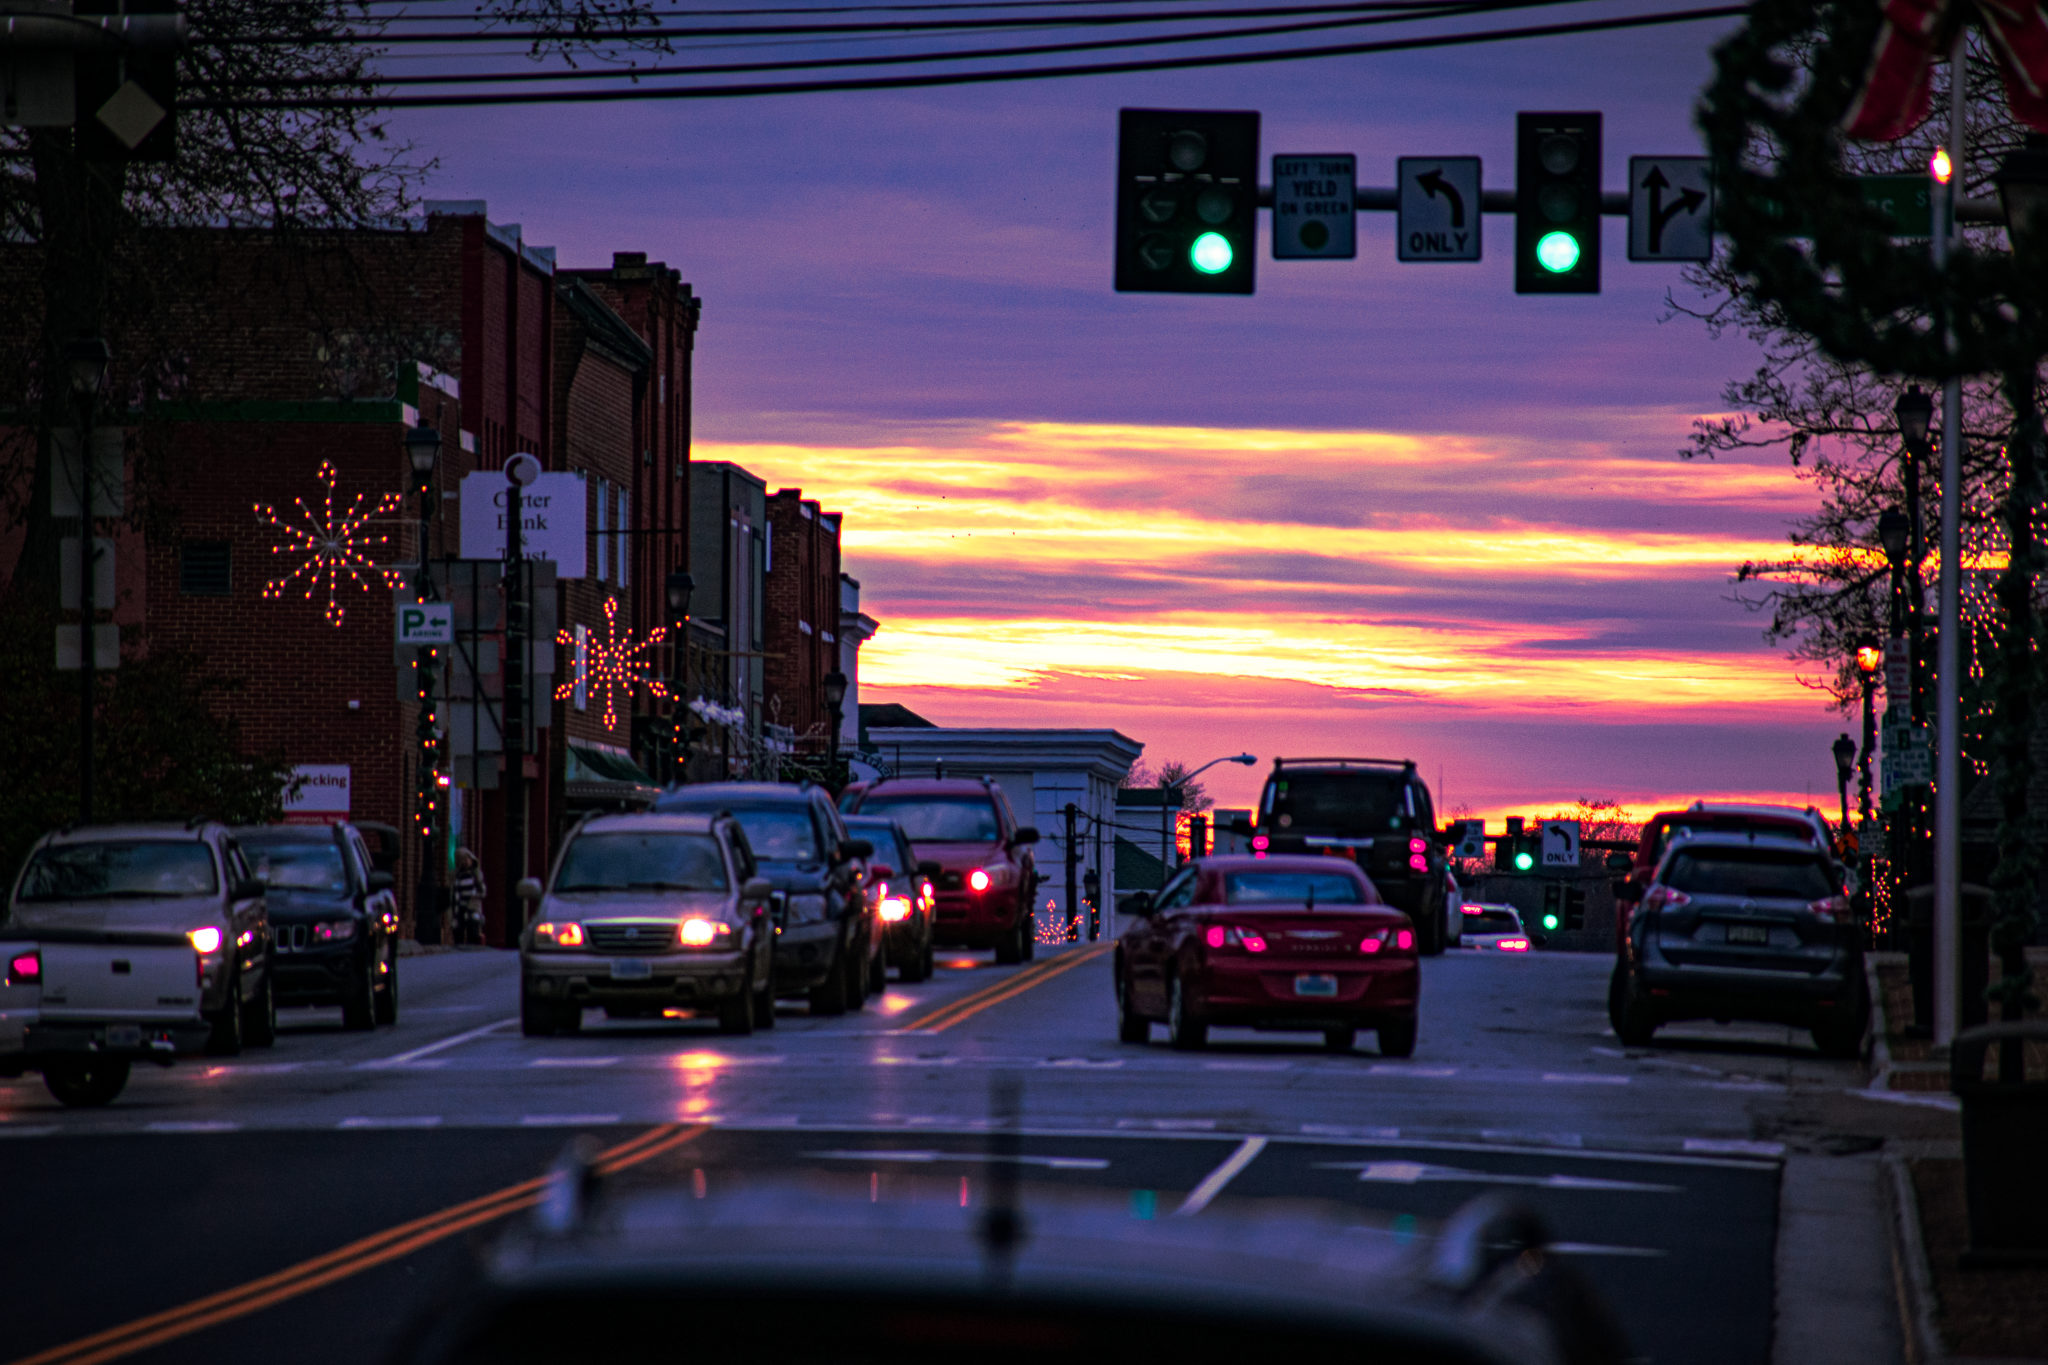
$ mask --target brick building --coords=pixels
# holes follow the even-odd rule
[[[816,501],[804,499],[798,489],[781,489],[768,499],[769,550],[766,574],[766,714],[792,731],[800,752],[824,752],[833,720],[823,694],[823,678],[840,667],[838,631],[841,612],[840,515],[824,512]]]

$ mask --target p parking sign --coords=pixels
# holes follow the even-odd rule
[[[453,605],[445,602],[401,602],[395,607],[396,643],[399,648],[412,648],[450,644],[454,642]]]

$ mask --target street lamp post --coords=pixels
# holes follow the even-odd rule
[[[1197,776],[1220,763],[1228,762],[1248,766],[1257,762],[1256,756],[1248,752],[1215,758],[1183,775],[1169,787],[1162,786],[1163,793],[1172,793],[1162,797],[1162,833],[1163,837],[1162,862],[1170,867],[1176,843],[1170,833],[1168,806],[1178,807],[1180,799],[1179,793]]]
[[[844,702],[850,681],[844,672],[836,668],[824,675],[822,682],[823,696],[831,718],[828,740],[828,784],[837,781],[839,768],[840,733],[844,717]]]
[[[1848,786],[1854,768],[1857,746],[1846,732],[1840,734],[1831,747],[1836,766],[1840,799],[1841,827],[1846,833],[1850,825]]]
[[[687,570],[675,569],[665,579],[665,592],[673,638],[671,652],[672,692],[672,782],[679,785],[685,780],[689,754],[687,709],[690,609],[694,591],[694,578]]]
[[[69,383],[78,417],[77,450],[79,461],[79,582],[80,760],[79,805],[81,823],[90,823],[94,817],[94,718],[96,695],[96,632],[98,600],[95,589],[94,562],[93,424],[99,395],[110,359],[110,350],[103,338],[79,338],[64,347]]]
[[[523,904],[514,893],[526,876],[527,862],[524,772],[527,702],[525,693],[528,658],[528,579],[522,535],[526,490],[542,473],[538,458],[529,452],[515,453],[503,466],[507,481],[505,497],[505,646],[501,664],[503,683],[502,747],[504,771],[501,787],[505,802],[507,937],[524,932],[524,922],[514,923],[512,908]],[[525,901],[518,917],[522,921],[536,902]]]
[[[416,697],[419,710],[415,749],[417,800],[424,808],[414,813],[421,837],[421,859],[415,892],[414,925],[416,940],[439,944],[441,933],[440,879],[434,874],[433,844],[439,819],[447,811],[438,786],[438,772],[428,760],[437,732],[435,685],[439,651],[428,645],[415,652]],[[435,513],[435,478],[441,446],[439,431],[423,422],[405,432],[403,441],[416,495],[418,562],[414,585],[416,601],[424,603],[437,599],[429,565],[429,524]],[[449,848],[453,848],[454,830],[449,829]]]

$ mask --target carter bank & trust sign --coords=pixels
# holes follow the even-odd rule
[[[585,529],[586,491],[584,482],[576,473],[543,473],[523,491],[521,502],[522,550],[527,557],[553,561],[558,578],[584,578],[588,559]],[[506,547],[507,519],[511,508],[512,487],[501,471],[479,471],[463,477],[460,492],[461,557],[467,559],[503,559]]]

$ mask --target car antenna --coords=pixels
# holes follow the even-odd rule
[[[1017,1251],[1025,1237],[1025,1224],[1019,1205],[1019,1173],[1021,1165],[1021,1083],[1015,1075],[998,1075],[992,1079],[988,1156],[988,1204],[975,1229],[984,1251],[991,1288],[1006,1288]]]

